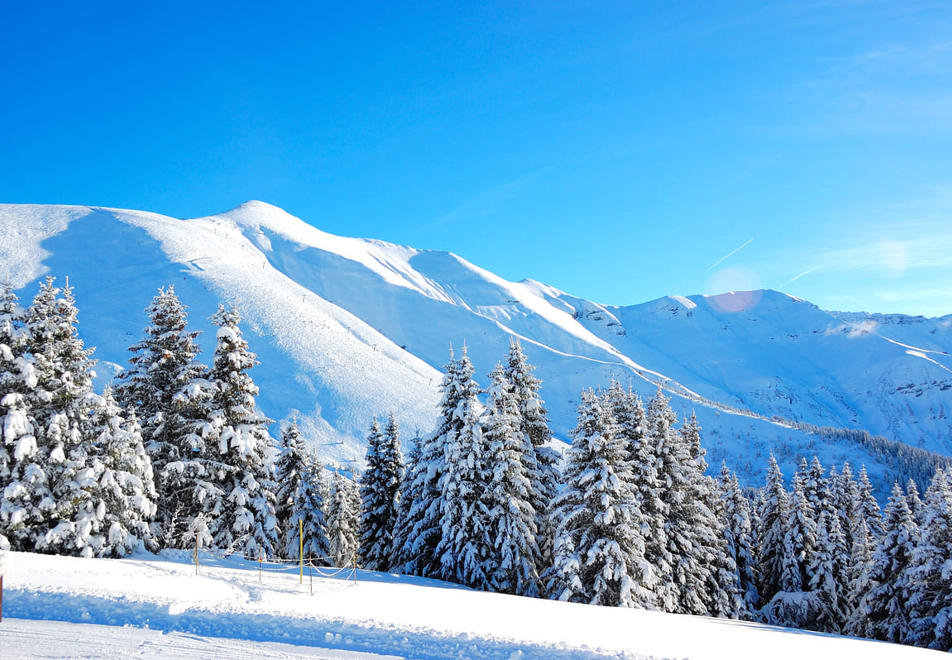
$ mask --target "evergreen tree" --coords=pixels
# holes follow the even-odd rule
[[[370,570],[387,571],[395,564],[393,554],[393,535],[397,520],[400,490],[404,469],[399,443],[399,430],[392,411],[385,430],[382,434],[375,417],[368,436],[367,461],[367,470],[361,475],[360,484],[362,507],[360,526],[360,549],[362,566]]]
[[[393,534],[392,546],[393,570],[404,570],[413,557],[409,554],[410,546],[410,534],[412,527],[410,512],[415,502],[421,501],[421,494],[415,489],[422,484],[425,478],[421,473],[421,447],[424,441],[418,430],[410,442],[410,447],[407,456],[405,474],[401,484],[398,502],[397,521]]]
[[[737,570],[738,587],[744,602],[744,618],[748,617],[759,606],[759,595],[757,589],[756,562],[753,541],[753,528],[750,515],[750,505],[740,488],[736,475],[730,472],[724,463],[721,473],[721,491],[723,504],[720,510],[723,520],[728,553],[733,560]]]
[[[441,485],[446,468],[444,448],[456,440],[464,425],[463,415],[469,408],[469,404],[461,405],[463,401],[475,400],[479,388],[472,379],[473,368],[465,353],[465,348],[462,358],[456,361],[451,354],[441,386],[442,396],[436,429],[420,443],[418,460],[414,462],[409,476],[408,492],[412,498],[408,503],[407,513],[401,524],[407,526],[406,539],[400,551],[405,573],[433,577],[442,575],[441,555],[437,548],[442,544],[442,519],[444,508],[442,489]]]
[[[553,594],[557,599],[594,604],[644,608],[653,604],[654,571],[645,558],[645,542],[641,534],[642,522],[636,506],[631,472],[624,443],[620,438],[613,417],[592,391],[583,393],[565,475],[565,489],[556,500],[555,509],[559,523],[556,545],[558,561],[554,573],[556,579]]]
[[[553,565],[555,523],[549,517],[550,506],[558,491],[561,477],[560,470],[560,456],[549,444],[551,438],[545,406],[539,394],[541,381],[532,375],[533,367],[529,364],[518,340],[511,338],[504,374],[511,386],[513,395],[517,402],[519,428],[528,438],[535,450],[535,461],[525,461],[531,488],[529,503],[536,515],[536,525],[539,551],[536,569],[540,574]]]
[[[216,488],[212,501],[206,504],[206,510],[212,514],[210,529],[217,547],[228,550],[240,550],[248,559],[273,555],[277,540],[277,525],[274,508],[276,487],[274,482],[272,456],[273,442],[266,429],[271,421],[258,412],[255,399],[259,391],[247,371],[258,363],[254,354],[249,350],[238,326],[240,317],[236,311],[220,307],[212,319],[218,327],[214,362],[209,375],[213,386],[213,394],[207,403],[206,424],[202,431],[209,455],[210,479]]]
[[[783,483],[783,476],[775,459],[772,454],[769,459],[766,483],[761,492],[762,498],[759,514],[758,543],[759,566],[758,571],[760,579],[759,588],[762,603],[768,603],[778,591],[783,590],[782,577],[784,570],[784,546],[786,534],[786,520],[789,513],[789,504],[786,490]],[[792,551],[788,556],[792,557]]]
[[[682,560],[682,555],[690,550],[690,540],[681,533],[689,523],[684,509],[689,505],[684,501],[688,490],[685,468],[689,455],[680,435],[674,429],[676,416],[660,386],[655,395],[649,403],[647,414],[650,441],[654,448],[655,464],[665,521],[663,537],[665,542],[663,553],[651,557],[650,561],[656,567],[658,579],[656,591],[658,608],[670,612],[684,612],[690,608],[685,606],[689,601],[677,576],[681,571],[678,567]]]
[[[486,484],[490,535],[492,545],[488,573],[488,586],[492,591],[529,596],[540,596],[538,567],[540,563],[536,524],[538,519],[531,502],[533,494],[531,477],[536,465],[535,449],[527,436],[519,427],[518,401],[500,365],[490,373],[489,401],[483,422],[488,480]]]
[[[46,521],[47,513],[53,506],[45,466],[45,453],[37,444],[37,439],[26,394],[36,386],[36,378],[30,354],[26,352],[27,342],[22,328],[23,314],[16,295],[6,285],[0,289],[0,427],[2,434],[0,445],[0,546],[21,550],[34,550],[35,536]]]
[[[324,512],[325,504],[323,467],[306,451],[296,423],[292,422],[285,431],[282,438],[284,450],[275,465],[278,488],[275,510],[280,536],[277,548],[282,558],[296,558],[301,551],[302,535],[304,556],[322,558],[328,556],[328,539]]]
[[[873,493],[873,489],[864,465],[860,471],[857,484],[860,509],[874,538],[878,540],[883,534],[885,529],[884,525],[883,514]]]
[[[617,382],[613,382],[606,395],[605,404],[611,411],[618,426],[618,433],[625,446],[627,462],[632,473],[632,480],[635,491],[635,504],[641,512],[642,527],[640,531],[645,540],[645,557],[658,576],[671,575],[671,554],[667,545],[666,520],[668,516],[668,506],[662,495],[663,488],[658,475],[657,441],[650,432],[648,419],[640,398],[629,389],[625,391]],[[663,607],[660,600],[653,606]]]
[[[821,509],[817,527],[816,549],[811,558],[807,571],[809,579],[809,589],[817,594],[824,606],[820,616],[813,620],[805,622],[805,628],[825,632],[838,632],[846,620],[841,603],[844,595],[839,589],[845,580],[840,576],[846,569],[841,557],[842,536],[838,517],[824,509]]]
[[[329,542],[328,547],[332,563],[339,567],[351,566],[355,562],[359,548],[359,530],[360,510],[356,505],[359,501],[358,488],[353,480],[335,471],[326,517]]]
[[[915,521],[919,524],[923,522],[924,508],[924,503],[920,497],[918,487],[914,479],[908,479],[906,486],[906,491],[907,503]]]
[[[914,550],[910,565],[903,579],[909,594],[910,632],[906,642],[947,652],[952,651],[952,482],[948,471],[938,470],[926,492],[922,519],[921,540]]]
[[[156,513],[154,480],[151,461],[144,448],[139,425],[134,413],[127,417],[113,398],[111,390],[107,388],[95,410],[93,423],[98,432],[94,445],[96,483],[92,488],[92,495],[101,511],[97,518],[95,530],[98,536],[94,550],[98,556],[123,557],[146,547],[155,548],[150,525]]]
[[[443,471],[439,482],[441,497],[441,538],[437,551],[440,557],[442,578],[475,588],[485,590],[489,588],[489,564],[493,543],[489,514],[490,502],[487,491],[491,477],[486,460],[487,449],[477,412],[478,404],[473,387],[468,389],[468,395],[461,398],[455,413],[462,419],[462,426],[458,431],[447,436],[444,446]],[[460,375],[471,383],[472,366],[464,352],[460,365]]]
[[[157,493],[156,532],[169,547],[190,547],[194,538],[194,519],[217,494],[206,465],[207,453],[202,436],[204,405],[211,394],[206,368],[195,360],[200,350],[196,342],[197,332],[186,332],[186,310],[177,297],[173,287],[159,290],[147,309],[151,324],[144,330],[145,339],[131,347],[130,367],[120,374],[116,394],[118,402],[126,408],[134,408],[139,417],[144,445],[152,461]]]
[[[872,560],[872,565],[868,575],[871,586],[854,613],[852,629],[868,637],[896,643],[904,643],[910,634],[910,615],[908,604],[910,594],[901,578],[911,563],[915,547],[919,541],[919,530],[909,510],[906,498],[900,486],[895,484],[885,512],[885,529]]]
[[[91,535],[100,517],[89,492],[95,481],[95,471],[91,464],[93,429],[89,422],[96,397],[91,390],[93,370],[92,349],[86,349],[77,332],[77,310],[71,288],[55,288],[53,277],[48,277],[27,311],[25,325],[29,350],[32,354],[37,385],[28,391],[26,399],[32,417],[38,450],[32,463],[45,471],[48,491],[44,488],[37,507],[45,516],[35,528],[36,549],[41,552],[92,555]],[[44,480],[37,475],[36,485]]]

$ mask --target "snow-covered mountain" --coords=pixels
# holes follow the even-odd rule
[[[772,450],[788,473],[800,455],[818,454],[825,463],[863,462],[882,486],[896,471],[898,447],[815,433],[812,426],[857,429],[931,451],[952,455],[952,316],[935,319],[894,315],[828,312],[776,291],[741,292],[714,297],[674,296],[627,308],[599,305],[531,280],[511,283],[452,254],[328,234],[271,205],[251,201],[219,216],[182,220],[145,212],[74,206],[0,205],[0,280],[12,283],[25,303],[35,294],[38,280],[50,273],[73,284],[80,312],[80,333],[96,349],[101,382],[121,368],[147,321],[143,310],[159,286],[172,284],[190,311],[192,328],[205,330],[219,300],[240,310],[250,345],[263,363],[252,373],[261,389],[263,412],[280,421],[296,414],[315,447],[330,461],[359,461],[370,416],[395,410],[406,436],[433,426],[441,374],[451,343],[459,351],[464,341],[480,375],[487,373],[504,354],[511,337],[518,337],[541,378],[555,433],[568,438],[580,389],[620,379],[649,397],[660,384],[673,396],[676,410],[698,413],[711,463],[725,461],[755,484]],[[211,351],[213,337],[208,332],[202,346]]]

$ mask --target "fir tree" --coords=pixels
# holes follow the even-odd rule
[[[171,547],[190,547],[194,536],[193,520],[217,494],[206,468],[207,449],[200,433],[203,425],[204,405],[211,394],[206,368],[195,360],[200,350],[196,342],[197,332],[186,332],[186,310],[177,297],[173,287],[159,290],[147,309],[151,324],[144,330],[145,339],[131,347],[130,367],[120,374],[116,394],[118,402],[126,408],[134,408],[139,417],[144,445],[152,461],[157,493],[156,533]]]
[[[758,571],[760,579],[759,588],[762,603],[768,603],[778,591],[782,591],[782,577],[784,570],[784,546],[786,534],[786,519],[789,514],[789,504],[786,490],[783,483],[783,476],[775,459],[772,454],[769,459],[766,483],[761,492],[762,498],[759,513],[759,526],[757,534],[759,547],[758,551],[759,563]]]
[[[757,589],[756,561],[753,543],[753,529],[750,514],[750,504],[742,492],[736,475],[730,472],[724,463],[721,473],[721,490],[723,505],[720,510],[723,518],[727,551],[733,560],[737,570],[738,587],[744,601],[743,618],[747,618],[759,606],[759,595]]]
[[[93,372],[92,349],[86,349],[77,332],[77,310],[71,288],[55,288],[53,277],[48,277],[27,311],[25,325],[29,350],[32,354],[37,386],[28,391],[26,398],[32,418],[38,449],[32,463],[45,471],[45,486],[38,502],[35,494],[31,497],[44,517],[35,527],[36,550],[50,553],[92,555],[91,536],[99,518],[99,507],[93,504],[89,490],[95,483],[95,471],[91,464],[93,428],[89,423],[95,399],[91,388]],[[44,482],[43,478],[36,474],[35,485]]]
[[[282,558],[296,558],[301,551],[302,540],[305,558],[323,558],[328,556],[327,528],[324,514],[325,502],[324,469],[305,449],[297,424],[293,421],[286,429],[282,438],[284,450],[276,463],[276,480],[278,487],[275,510],[281,536],[277,549]]]
[[[362,566],[369,570],[387,571],[394,565],[393,548],[393,535],[397,522],[400,489],[404,470],[399,443],[399,429],[391,411],[385,431],[381,433],[375,417],[368,436],[367,461],[367,470],[361,475],[360,484],[362,507],[360,526],[360,550]]]
[[[668,505],[661,496],[663,491],[658,474],[657,442],[650,432],[648,420],[641,401],[630,389],[624,390],[617,382],[613,382],[607,392],[605,403],[611,411],[616,421],[620,437],[625,444],[626,459],[632,472],[632,480],[635,490],[635,503],[641,513],[642,526],[641,533],[645,540],[645,557],[658,576],[671,574],[671,555],[667,546],[667,533],[665,523],[668,516]],[[661,607],[660,601],[654,606]]]
[[[214,363],[209,375],[213,386],[213,393],[207,404],[207,423],[202,431],[210,457],[208,463],[212,472],[208,479],[216,486],[215,496],[205,507],[213,516],[210,527],[216,546],[228,550],[237,549],[250,559],[273,555],[277,541],[277,523],[275,517],[275,488],[272,460],[273,442],[266,429],[271,420],[258,413],[255,398],[259,391],[247,371],[257,364],[256,356],[249,350],[238,326],[240,317],[236,311],[220,307],[212,319],[218,327]]]
[[[415,489],[423,483],[421,472],[421,447],[424,441],[418,430],[410,442],[410,447],[407,456],[405,473],[401,485],[398,501],[397,521],[393,534],[392,546],[393,570],[404,570],[413,557],[409,554],[410,546],[410,533],[412,528],[410,512],[415,502],[421,501],[421,494]]]
[[[535,451],[535,461],[526,461],[531,490],[529,504],[535,513],[539,552],[536,570],[541,574],[553,564],[555,524],[549,517],[551,504],[559,488],[560,478],[560,455],[549,444],[551,437],[544,403],[539,394],[541,381],[532,375],[533,367],[529,364],[518,340],[511,338],[504,374],[511,386],[513,395],[517,402],[519,429],[527,436]]]
[[[553,596],[559,599],[594,604],[644,608],[653,604],[654,572],[644,555],[645,549],[640,513],[635,506],[635,494],[624,442],[619,438],[613,417],[592,391],[583,393],[565,475],[565,489],[556,501],[556,518],[559,522],[556,544],[558,561],[554,573],[556,580]]]
[[[489,559],[488,586],[492,591],[537,597],[540,593],[538,567],[540,563],[536,524],[538,519],[531,503],[533,493],[531,476],[536,465],[535,448],[519,427],[518,402],[500,365],[490,373],[489,399],[483,423],[488,481],[485,485],[487,492],[488,514],[492,547]]]
[[[327,523],[329,555],[334,566],[343,567],[352,565],[356,560],[359,547],[359,523],[360,517],[358,488],[353,480],[335,471],[326,517]]]
[[[108,387],[95,411],[93,422],[98,431],[94,449],[96,483],[91,492],[103,510],[97,521],[99,536],[95,553],[99,556],[123,557],[146,547],[155,548],[150,525],[156,513],[154,480],[151,462],[144,448],[137,418],[132,414],[127,417],[115,401]]]
[[[910,633],[906,639],[907,643],[948,652],[952,650],[952,485],[949,472],[938,470],[926,492],[922,516],[921,539],[914,550],[908,570],[903,578],[904,584],[909,593]]]
[[[900,486],[895,484],[885,512],[885,529],[874,555],[868,576],[871,586],[854,613],[853,630],[868,637],[896,643],[904,643],[910,634],[910,615],[908,604],[910,594],[901,578],[911,563],[915,547],[919,541],[919,530],[909,510],[906,498]]]
[[[437,548],[441,545],[443,528],[442,519],[444,508],[442,489],[443,476],[446,470],[444,447],[455,442],[464,425],[462,414],[470,407],[461,403],[475,398],[479,388],[472,379],[473,369],[464,351],[462,358],[456,361],[451,354],[441,386],[442,396],[436,429],[420,443],[418,460],[414,461],[408,480],[408,492],[412,498],[408,502],[407,512],[400,523],[407,528],[405,541],[400,550],[405,572],[409,574],[435,577],[442,574],[441,555]]]
[[[864,465],[860,471],[857,482],[859,507],[874,538],[878,540],[884,532],[884,525],[883,514],[873,493],[873,489]]]

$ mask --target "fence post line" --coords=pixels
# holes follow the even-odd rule
[[[195,541],[194,554],[195,570],[195,574],[198,575],[199,573],[199,565],[198,552],[199,538],[196,532]]]
[[[299,583],[303,584],[303,518],[299,518],[299,547],[300,569],[300,576]]]
[[[357,558],[356,551],[353,556],[352,562],[353,566],[353,572],[355,586],[357,583]]]
[[[308,564],[309,568],[310,593],[312,596],[313,594],[313,562],[309,560]]]
[[[262,566],[263,552],[263,548],[259,550],[259,583],[263,582],[262,581]]]

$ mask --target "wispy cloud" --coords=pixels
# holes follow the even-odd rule
[[[751,238],[719,259],[709,266],[706,270],[708,272],[710,271],[725,261],[732,256],[736,254],[753,242],[755,238]]]

